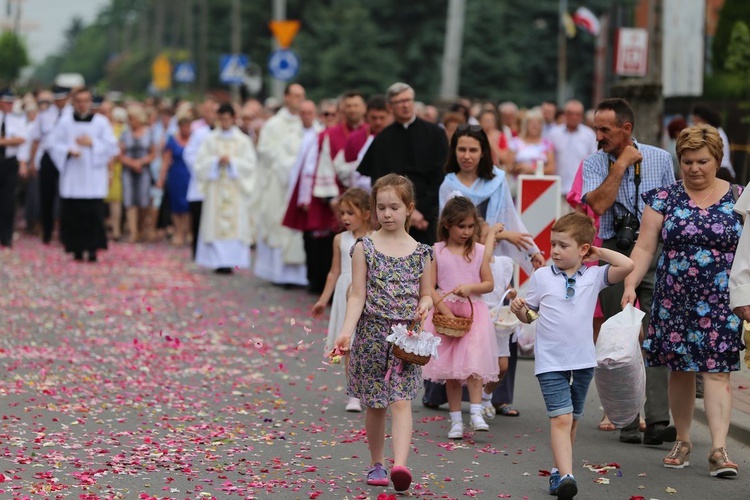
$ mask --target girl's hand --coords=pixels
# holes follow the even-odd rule
[[[517,290],[516,290],[512,288],[508,290],[506,297],[509,301],[511,301],[517,297]]]
[[[533,247],[534,243],[533,238],[531,234],[518,232],[514,231],[503,231],[502,233],[498,233],[498,237],[507,241],[514,245],[519,251],[525,251]]]
[[[631,287],[625,287],[623,295],[621,301],[621,307],[624,308],[628,304],[634,305],[637,298],[637,295],[635,289]]]
[[[457,287],[453,290],[454,294],[460,297],[468,297],[471,293],[471,285],[461,285]]]
[[[601,260],[601,255],[600,248],[593,246],[591,246],[588,253],[585,257],[582,262],[584,263],[589,262],[597,262]]]
[[[540,253],[538,252],[532,256],[531,261],[532,265],[535,270],[545,266],[545,261],[544,256]]]
[[[337,347],[336,346],[329,354],[329,359],[331,364],[340,364],[342,358],[345,354],[342,350]]]
[[[335,342],[335,349],[337,349],[343,354],[347,354],[350,350],[350,344],[351,334],[340,333]]]
[[[421,302],[419,303],[414,319],[423,324],[426,319],[430,309],[429,305]]]
[[[326,304],[322,303],[321,301],[317,301],[312,307],[311,311],[311,315],[313,318],[317,318],[321,316],[325,310]]]

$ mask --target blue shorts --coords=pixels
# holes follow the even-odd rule
[[[537,377],[545,403],[548,417],[551,418],[566,414],[572,413],[575,421],[583,416],[584,405],[588,389],[594,374],[594,368],[588,368],[579,370],[539,373]]]

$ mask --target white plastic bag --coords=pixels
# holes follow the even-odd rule
[[[622,428],[633,422],[642,408],[645,397],[645,368],[641,353],[639,337],[642,319],[645,313],[629,304],[621,312],[610,318],[602,325],[596,344],[597,367],[595,371],[595,380],[598,394],[606,415],[616,428]]]

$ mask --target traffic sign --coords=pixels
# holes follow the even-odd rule
[[[164,54],[157,56],[152,65],[152,82],[155,89],[161,91],[170,89],[172,81],[172,66],[168,58]]]
[[[296,53],[287,49],[280,49],[273,52],[269,58],[268,66],[269,72],[273,78],[282,81],[288,81],[295,77],[299,71],[300,65],[300,60]]]
[[[286,49],[290,46],[300,27],[300,21],[296,20],[282,20],[278,21],[269,21],[269,27],[281,49]]]
[[[196,78],[195,64],[191,62],[182,62],[177,65],[175,69],[173,78],[175,82],[182,83],[193,83]]]
[[[248,56],[244,54],[223,54],[220,59],[220,65],[219,78],[221,83],[230,84],[242,84],[245,74],[245,69],[248,64]]]

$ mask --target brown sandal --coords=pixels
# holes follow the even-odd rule
[[[663,464],[665,468],[680,469],[689,466],[689,458],[692,446],[689,442],[678,440],[675,443],[670,453],[663,460]]]
[[[738,465],[730,460],[725,446],[720,448],[716,448],[711,450],[708,461],[709,461],[709,471],[711,476],[722,478],[730,478],[737,477],[738,473]],[[718,453],[721,455],[717,460],[713,457]]]

